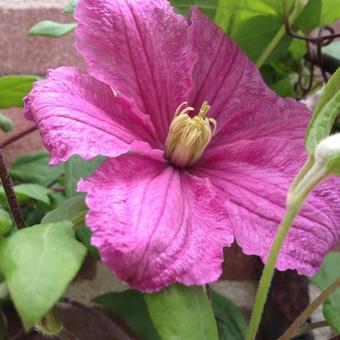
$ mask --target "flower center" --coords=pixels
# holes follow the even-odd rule
[[[191,111],[195,111],[193,107],[189,107],[187,102],[182,103],[177,109],[170,125],[169,132],[165,144],[165,157],[175,165],[182,168],[191,166],[199,160],[212,138],[216,129],[217,124],[215,119],[206,117],[206,115],[210,109],[208,102],[204,101],[198,115],[192,117],[187,114]]]

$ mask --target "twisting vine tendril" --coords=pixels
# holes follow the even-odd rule
[[[305,41],[307,50],[307,55],[306,53],[305,59],[309,66],[310,75],[306,86],[304,85],[303,80],[303,74],[304,64],[302,61],[301,69],[299,75],[298,81],[298,85],[302,93],[302,98],[312,89],[315,77],[315,67],[317,66],[320,70],[323,81],[325,84],[328,80],[327,72],[332,73],[332,69],[327,69],[326,63],[324,62],[325,56],[322,52],[322,48],[326,46],[331,44],[336,38],[340,38],[340,33],[336,33],[332,27],[328,26],[323,26],[319,28],[317,36],[308,35],[303,35],[295,33],[292,29],[290,25],[288,16],[285,16],[284,19],[285,29],[287,34],[294,39],[297,39]],[[340,60],[338,65],[340,67]],[[315,46],[313,49],[313,45]]]

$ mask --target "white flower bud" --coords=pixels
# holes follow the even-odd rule
[[[326,163],[333,160],[337,158],[340,160],[340,133],[338,133],[330,136],[321,141],[316,148],[315,153],[315,162],[320,164],[321,163]],[[326,164],[323,165],[327,166]]]
[[[312,157],[306,164],[303,170],[304,174],[300,180],[290,191],[287,198],[287,205],[292,208],[296,207],[300,207],[301,203],[305,200],[308,194],[324,179],[331,175],[340,175],[340,133],[338,134],[332,135],[326,138],[319,143],[314,153],[314,160]]]

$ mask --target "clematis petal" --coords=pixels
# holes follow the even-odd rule
[[[284,99],[279,97],[267,97],[257,101],[252,105],[242,110],[235,112],[226,120],[226,124],[220,128],[219,132],[215,135],[209,146],[211,150],[222,145],[229,144],[242,140],[254,140],[266,137],[279,138],[286,138],[292,141],[303,142],[303,137],[305,133],[311,114],[305,105],[298,102],[294,99],[288,98]]]
[[[78,190],[88,193],[86,201],[89,208],[87,223],[93,231],[92,242],[100,251],[102,259],[120,279],[126,281],[133,287],[146,292],[156,291],[167,285],[179,282],[188,285],[199,285],[217,280],[221,273],[221,263],[223,259],[223,247],[233,243],[233,236],[221,193],[212,186],[208,180],[195,177],[186,172],[172,167],[167,163],[136,155],[124,155],[114,159],[109,159],[89,178],[79,183]]]
[[[52,165],[65,161],[72,155],[77,154],[86,159],[90,159],[98,155],[114,157],[131,150],[131,143],[141,151],[148,153],[152,151],[148,143],[152,146],[156,145],[156,139],[152,124],[147,116],[141,113],[133,103],[123,98],[115,96],[111,88],[88,75],[82,74],[79,69],[63,67],[55,70],[50,70],[46,79],[35,83],[33,89],[25,101],[25,112],[27,119],[34,121],[39,129],[46,147],[50,152]]]
[[[168,128],[178,105],[187,100],[187,97],[192,85],[191,76],[194,58],[187,40],[187,33],[188,25],[184,17],[177,15],[166,0],[119,0],[115,1],[103,0],[80,0],[75,15],[78,25],[76,36],[76,47],[85,59],[89,73],[111,86],[123,95],[134,99],[141,111],[150,115],[161,141],[164,142],[168,132]]]
[[[286,195],[293,178],[305,161],[305,157],[303,143],[295,143],[287,139],[262,138],[256,141],[242,141],[218,149],[199,168],[194,170],[194,174],[209,178],[213,185],[225,192],[231,198],[227,203],[229,215],[233,224],[236,241],[242,247],[245,254],[256,254],[266,261],[273,239],[285,211]],[[335,188],[339,187],[339,180],[329,180],[320,186],[308,199],[296,220],[285,241],[277,266],[279,270],[295,269],[301,274],[312,276],[318,269],[324,257],[340,238],[340,208],[338,204],[340,192]]]
[[[191,24],[189,30],[189,40],[193,50],[199,55],[199,59],[194,68],[193,73],[193,79],[194,85],[190,94],[190,104],[196,108],[200,108],[203,102],[207,101],[212,108],[209,115],[217,120],[217,131],[221,129],[232,115],[253,105],[257,101],[267,97],[275,97],[275,95],[264,83],[258,70],[231,39],[207,17],[202,14],[197,8],[193,8],[191,14]]]

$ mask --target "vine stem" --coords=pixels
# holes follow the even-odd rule
[[[9,138],[1,143],[1,146],[4,148],[29,134],[33,132],[37,129],[36,126],[32,126],[34,127],[30,127],[19,133]]]
[[[256,295],[256,299],[248,329],[246,340],[251,340],[255,339],[256,335],[261,319],[270,286],[274,273],[276,262],[284,240],[291,226],[293,221],[298,213],[300,209],[290,209],[288,208],[279,229],[271,249],[268,260],[264,268]]]
[[[19,230],[20,229],[25,227],[25,222],[21,211],[20,206],[16,198],[15,193],[13,188],[13,184],[11,179],[9,173],[4,156],[2,148],[0,146],[0,177],[6,196],[10,210],[12,214],[14,220]]]
[[[340,288],[340,278],[339,278],[330,286],[318,296],[318,298],[313,301],[313,303],[308,306],[291,325],[286,331],[279,339],[282,340],[288,340],[292,338],[302,323],[329,297],[330,293],[331,295],[339,286]]]

